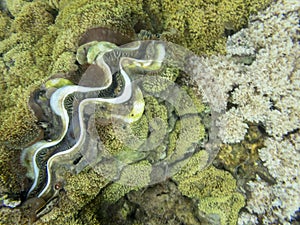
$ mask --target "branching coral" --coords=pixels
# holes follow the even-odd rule
[[[279,142],[271,138],[267,139],[265,142],[266,147],[259,150],[259,154],[265,165],[276,180],[276,185],[271,185],[264,181],[258,176],[256,180],[248,183],[251,193],[251,197],[247,204],[247,209],[252,213],[257,213],[264,224],[275,223],[289,224],[295,214],[295,212],[299,210],[300,194],[300,182],[298,174],[300,169],[300,158],[299,149],[295,148],[294,143],[299,143],[299,133],[291,135],[290,140],[284,140]]]
[[[222,117],[219,123],[221,130],[221,136],[224,142],[236,142],[243,139],[247,127],[246,122],[264,123],[267,134],[279,140],[285,135],[299,127],[299,108],[296,100],[299,96],[299,71],[297,67],[299,60],[299,45],[297,42],[298,23],[297,22],[297,11],[293,11],[295,6],[288,7],[293,3],[287,3],[285,8],[280,8],[276,5],[265,13],[253,18],[253,21],[248,29],[243,30],[232,36],[228,42],[228,56],[212,57],[208,59],[203,59],[206,64],[210,67],[210,72],[220,84],[223,94],[227,99],[220,99],[219,105],[223,105],[225,101],[229,101],[228,110]],[[253,56],[255,48],[255,60],[248,65],[243,64],[245,58]],[[270,17],[271,10],[281,12],[279,17]],[[285,32],[282,31],[282,27],[285,27]],[[289,17],[285,17],[285,13],[289,15]],[[199,82],[197,76],[194,78]]]
[[[244,212],[239,224],[248,224],[245,218],[258,223],[278,223],[289,224],[295,211],[299,209],[299,181],[297,177],[299,170],[299,153],[297,149],[298,131],[300,127],[299,88],[299,54],[300,50],[299,41],[299,2],[291,0],[274,2],[271,7],[250,19],[249,28],[244,29],[230,37],[227,43],[227,56],[214,56],[203,60],[210,68],[210,72],[221,85],[224,98],[218,103],[223,106],[227,101],[227,111],[222,115],[218,124],[220,131],[219,135],[225,143],[234,143],[242,141],[247,131],[249,122],[260,125],[267,138],[264,142],[264,147],[259,150],[259,155],[265,166],[276,181],[276,184],[263,181],[259,178],[255,181],[248,182],[251,196],[247,204],[247,209],[258,216],[257,220]],[[196,75],[195,80],[199,83],[200,81]]]

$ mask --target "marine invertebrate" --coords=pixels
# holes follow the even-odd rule
[[[61,118],[62,125],[60,134],[55,138],[51,141],[42,141],[38,142],[29,148],[25,149],[25,157],[32,156],[31,151],[33,151],[32,161],[34,173],[34,183],[29,193],[31,193],[33,189],[35,189],[37,184],[40,171],[36,161],[37,155],[46,148],[49,148],[56,145],[61,142],[67,133],[69,124],[69,118],[67,110],[64,107],[64,102],[66,97],[71,94],[75,92],[85,92],[100,91],[106,88],[111,85],[112,81],[112,73],[108,66],[104,62],[102,58],[102,54],[106,52],[112,51],[114,49],[105,49],[105,52],[101,53],[98,62],[98,66],[104,71],[105,71],[103,75],[108,77],[104,79],[108,83],[103,83],[100,87],[90,88],[79,86],[68,85],[61,88],[54,92],[50,99],[50,104],[51,108],[57,116]],[[73,153],[77,146],[81,146],[84,141],[85,137],[84,124],[82,120],[83,109],[85,105],[83,100],[78,109],[79,119],[80,133],[79,138],[75,145],[70,149],[57,153],[48,159],[47,164],[47,170],[48,182],[44,190],[46,193],[50,185],[51,179],[51,171],[49,170],[55,158],[59,156],[60,160],[68,153]],[[95,102],[107,102],[113,104],[119,104],[128,101],[132,96],[132,86],[129,78],[123,70],[124,87],[123,94],[111,100],[102,98],[96,99],[91,99]],[[43,195],[44,191],[40,194]]]
[[[187,160],[188,156],[197,151],[206,151],[209,156],[203,162],[203,168],[210,163],[218,151],[218,141],[214,135],[205,135],[205,128],[202,123],[200,115],[204,116],[203,107],[195,98],[191,99],[192,92],[188,94],[173,82],[174,78],[163,71],[171,65],[184,71],[186,65],[180,61],[193,54],[174,44],[157,41],[138,41],[120,47],[108,42],[94,42],[86,44],[78,50],[78,58],[83,63],[92,63],[83,75],[79,85],[75,85],[65,78],[55,78],[46,82],[39,95],[33,99],[35,108],[39,110],[42,118],[46,116],[51,125],[43,127],[48,139],[39,141],[24,150],[22,160],[28,169],[28,174],[34,181],[28,193],[28,201],[36,196],[48,205],[54,204],[64,184],[65,173],[69,170],[80,172],[89,165],[94,167],[97,172],[108,179],[116,180],[122,184],[133,184],[125,189],[123,195],[130,190],[163,180],[176,173]],[[107,124],[106,120],[112,124],[112,133],[107,137],[103,136],[105,129],[98,130],[97,124]],[[89,87],[85,79],[90,79],[89,73],[100,73],[97,83]],[[114,150],[111,144],[107,145],[106,141],[112,137],[120,140]],[[46,207],[38,211],[37,217],[49,212]],[[216,132],[216,126],[206,128],[210,132]],[[134,168],[139,168],[139,172],[132,178]],[[69,97],[73,95],[73,105],[67,102]],[[143,128],[146,128],[144,135],[137,135]],[[182,51],[180,55],[175,55],[175,51]],[[149,85],[158,87],[149,90]],[[203,149],[197,149],[202,142]],[[169,137],[169,133],[174,135],[173,139]],[[156,75],[162,72],[162,78]],[[216,113],[211,109],[210,114]],[[86,58],[82,55],[86,51]],[[101,132],[98,138],[97,132]],[[205,147],[205,141],[209,148]],[[115,188],[120,189],[120,185]]]
[[[194,201],[186,196],[182,196],[175,183],[169,180],[168,181],[160,183],[143,190],[137,191],[132,191],[125,196],[127,197],[122,199],[116,204],[112,205],[107,208],[104,207],[97,211],[100,218],[100,222],[107,224],[122,224],[126,223],[133,224],[163,224],[167,223],[176,224],[180,223],[187,224],[213,224],[213,222],[210,218],[206,218],[201,215],[201,213],[198,213],[197,206],[195,207]]]
[[[7,0],[4,4],[6,9],[3,13],[12,14],[16,19],[10,19],[12,27],[7,27],[6,38],[0,44],[0,52],[5,56],[8,51],[16,48],[13,57],[4,61],[5,66],[3,71],[5,75],[4,83],[8,83],[2,91],[9,93],[28,93],[20,98],[5,95],[1,103],[1,118],[5,128],[0,132],[4,134],[0,139],[1,143],[6,143],[18,148],[26,146],[37,132],[38,127],[34,125],[36,121],[24,107],[18,107],[15,99],[24,103],[30,91],[34,89],[53,74],[64,73],[70,74],[78,69],[74,53],[78,46],[78,41],[83,33],[88,29],[101,26],[106,28],[105,32],[97,34],[104,40],[119,44],[123,44],[135,38],[135,33],[145,30],[163,34],[165,40],[174,41],[181,45],[187,44],[190,49],[196,52],[204,52],[211,51],[211,40],[215,40],[215,35],[224,42],[223,34],[225,25],[218,20],[213,19],[217,10],[227,20],[241,22],[240,18],[247,18],[249,11],[253,12],[266,5],[268,1],[264,1],[262,5],[252,1],[247,3],[235,2],[233,7],[223,2],[222,7],[218,7],[214,2],[207,4],[190,2],[186,4],[180,1],[175,5],[168,0],[161,4],[157,1],[141,2],[136,0],[124,1],[109,1],[103,2],[87,1],[35,1],[31,2],[25,1],[11,1]],[[120,35],[112,39],[109,31],[112,29],[129,37],[125,42],[119,43]],[[19,61],[14,58],[24,51],[28,54],[22,57],[23,66],[15,67],[14,63]],[[216,51],[223,51],[225,44],[220,45],[220,41],[214,41]],[[190,20],[185,14],[194,15],[198,18]],[[10,115],[9,111],[16,111],[16,115]],[[211,27],[219,27],[216,32]],[[7,130],[15,130],[15,132],[7,133]],[[26,78],[26,82],[19,80]],[[25,116],[26,120],[19,120]],[[199,24],[203,29],[198,29]],[[205,17],[199,19],[199,15]],[[236,9],[235,14],[231,12]],[[110,37],[110,39],[103,38]]]
[[[11,21],[11,20],[6,14],[1,11],[0,12],[0,31],[1,29],[0,34],[0,40],[2,40],[7,36]]]
[[[185,175],[175,176],[174,179],[178,182],[178,186],[183,195],[193,198],[195,198],[199,201],[198,206],[199,210],[205,213],[208,217],[212,216],[218,224],[237,224],[238,214],[239,210],[244,206],[244,196],[237,191],[236,182],[233,177],[229,173],[215,168],[211,166],[211,167],[201,171],[196,169],[193,173],[185,173]],[[206,158],[202,154],[198,154],[197,156],[192,156],[197,158],[201,161]],[[224,210],[225,207],[229,210]]]
[[[259,149],[259,155],[264,162],[264,164],[276,181],[276,183],[272,185],[265,181],[258,175],[254,181],[248,182],[248,187],[251,192],[251,197],[248,201],[247,208],[249,212],[258,214],[259,221],[263,221],[263,223],[272,223],[279,220],[282,224],[292,220],[295,215],[295,212],[299,210],[299,198],[300,194],[299,191],[300,183],[297,174],[299,170],[299,164],[300,160],[299,149],[296,149],[293,144],[294,142],[299,143],[299,133],[297,133],[279,142],[270,138],[265,141],[266,147]]]
[[[226,39],[223,35],[240,29],[247,24],[247,21],[250,13],[255,13],[268,5],[271,1],[241,1],[237,0],[233,1],[221,1],[216,4],[215,1],[191,1],[180,0],[178,1],[165,1],[161,2],[157,1],[151,1],[154,9],[149,7],[151,11],[157,19],[163,21],[160,28],[162,31],[162,38],[166,38],[168,40],[182,45],[194,51],[198,54],[212,54],[217,52],[225,53],[225,47]]]
[[[151,13],[145,13],[148,4],[151,12],[158,14],[162,11],[167,11],[160,15],[159,19],[171,21],[175,21],[174,12],[169,13],[169,10],[160,9],[161,5],[156,2],[150,2],[144,5],[139,1],[106,1],[105,3],[92,1],[50,1],[50,5],[54,6],[55,10],[49,9],[47,2],[35,1],[31,2],[25,1],[6,1],[8,4],[7,10],[10,10],[16,19],[21,24],[14,23],[18,29],[12,28],[9,32],[16,31],[7,35],[7,39],[0,43],[1,56],[0,65],[1,71],[4,75],[4,82],[0,84],[4,94],[0,104],[1,110],[0,116],[2,124],[0,131],[3,136],[0,137],[0,142],[18,148],[27,146],[44,136],[46,138],[53,135],[53,129],[47,129],[51,133],[42,134],[39,127],[34,124],[37,120],[28,109],[26,103],[30,92],[54,74],[64,72],[67,77],[76,71],[79,75],[81,71],[77,71],[78,67],[74,53],[78,46],[78,40],[82,33],[88,28],[95,26],[103,26],[117,30],[121,33],[134,37],[134,32],[139,32],[140,29],[152,30],[148,14]],[[31,24],[26,22],[26,15],[30,15],[31,8],[34,16],[27,18],[32,18],[38,28],[42,28],[43,32],[31,33],[29,28]],[[165,39],[170,35],[171,40],[175,40],[176,32],[171,25],[165,33]],[[184,29],[177,33],[190,33],[194,33],[196,30]],[[158,26],[159,32],[164,29],[159,25],[153,25],[153,30],[155,33]],[[187,45],[195,50],[206,51],[196,46]],[[178,17],[177,22],[184,25],[185,21]],[[184,12],[193,12],[193,5],[189,5],[189,10]],[[185,38],[181,37],[178,42],[186,43]],[[22,31],[22,22],[25,24],[26,32]],[[46,15],[45,20],[39,18],[38,15]],[[179,11],[186,6],[178,4]],[[153,123],[153,127],[158,127],[158,123]],[[51,19],[51,15],[57,19],[55,20]],[[48,123],[41,123],[43,127]],[[13,115],[11,111],[17,111]],[[172,119],[176,118],[173,113]],[[29,6],[36,6],[34,9]],[[199,5],[197,7],[201,8],[203,6]],[[155,16],[151,16],[152,21]],[[220,29],[221,34],[224,29]],[[185,37],[189,40],[189,35]],[[25,94],[20,96],[20,92]],[[156,24],[161,23],[158,20]],[[16,18],[20,15],[20,19]],[[168,74],[176,74],[172,72]],[[188,30],[192,32],[185,32]]]
[[[117,38],[122,39],[119,34],[130,27],[129,25],[124,25],[124,30],[117,26],[123,15],[141,11],[138,4],[131,4],[125,7],[123,3],[113,8],[119,12],[123,9],[123,13],[111,13],[104,15],[106,11],[112,5],[101,2],[96,3],[92,1],[65,2],[59,13],[59,18],[53,19],[57,14],[45,1],[36,1],[32,2],[24,1],[7,1],[7,11],[1,13],[5,15],[10,13],[14,15],[15,19],[10,19],[12,26],[7,26],[6,39],[0,42],[1,62],[1,72],[4,76],[1,79],[1,90],[4,94],[1,100],[1,123],[4,124],[0,129],[1,133],[0,142],[18,148],[28,145],[33,136],[39,136],[37,130],[40,128],[35,124],[36,120],[26,106],[30,92],[35,89],[54,74],[60,73],[69,73],[78,69],[77,65],[75,64],[76,58],[74,53],[78,46],[78,41],[84,32],[91,27],[106,25],[102,33],[98,30],[98,36],[105,40],[105,37],[118,37],[106,41],[112,41],[118,44],[123,44],[127,42],[116,42]],[[77,14],[83,15],[85,23],[81,20],[73,20],[74,25],[64,24],[65,17],[69,18],[71,14],[76,18]],[[92,12],[75,4],[88,5],[92,8],[97,6],[97,12],[90,16]],[[128,15],[124,20],[124,24],[129,23]],[[114,28],[120,32],[112,32],[110,28]],[[107,24],[101,24],[100,21],[107,21]],[[15,111],[16,113],[12,115],[9,111]],[[24,95],[19,96],[19,93],[24,93]],[[98,14],[101,10],[103,14]],[[113,19],[110,15],[114,15]],[[51,24],[55,21],[55,25]]]

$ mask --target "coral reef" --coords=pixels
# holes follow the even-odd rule
[[[9,148],[3,145],[0,145],[0,151],[3,152],[0,156],[0,167],[1,171],[0,180],[0,193],[2,194],[7,193],[5,194],[11,193],[15,194],[19,193],[24,192],[28,189],[29,181],[26,177],[25,175],[26,173],[26,169],[20,165],[19,160],[20,162],[20,157],[21,151],[19,150]],[[4,163],[6,162],[11,162],[9,163]]]
[[[2,12],[1,25],[10,31],[4,34],[8,37],[0,43],[1,60],[5,66],[1,66],[1,73],[5,74],[3,90],[7,93],[15,93],[16,97],[4,96],[1,105],[1,119],[5,125],[1,131],[4,135],[0,138],[0,142],[13,142],[18,146],[26,144],[30,138],[23,140],[25,136],[35,133],[37,128],[33,125],[35,120],[29,116],[30,112],[23,107],[18,107],[15,98],[24,104],[33,84],[37,84],[57,73],[68,73],[77,70],[74,53],[78,46],[79,36],[89,28],[96,26],[102,26],[113,29],[134,39],[135,33],[143,29],[158,33],[165,34],[165,39],[186,46],[198,53],[203,52],[224,51],[225,41],[223,34],[227,24],[234,24],[235,30],[245,25],[248,15],[261,8],[265,7],[268,1],[246,2],[237,1],[230,4],[223,0],[221,5],[213,2],[200,2],[196,5],[192,2],[179,1],[175,4],[171,1],[153,1],[143,3],[139,1],[102,1],[98,2],[90,1],[35,1],[31,2],[19,0],[15,1],[6,0],[5,3],[7,11],[15,17],[9,30],[8,26],[10,19]],[[7,130],[13,130],[14,126],[19,132],[7,134]],[[26,57],[26,61],[18,61],[23,52],[22,60]],[[10,115],[9,111],[16,111],[15,116]],[[18,93],[26,93],[20,98]],[[26,117],[23,122],[17,119]],[[181,36],[178,40],[172,36]],[[9,53],[11,57],[7,57]]]
[[[8,36],[10,27],[11,20],[8,15],[1,11],[0,12],[0,40],[2,40],[6,38]]]
[[[213,163],[217,168],[223,168],[231,173],[236,179],[239,187],[243,187],[247,182],[256,178],[256,175],[258,175],[266,181],[267,181],[271,184],[275,184],[277,182],[275,180],[268,171],[266,167],[263,166],[263,162],[259,156],[259,150],[264,146],[264,142],[265,136],[257,125],[253,124],[249,124],[249,128],[244,140],[238,143],[232,144],[223,144],[218,154]]]
[[[249,130],[250,124],[258,126],[263,134],[261,143],[259,147],[255,147],[251,157],[258,154],[260,159],[256,165],[264,164],[253,168],[252,180],[242,187],[247,190],[248,198],[246,208],[248,212],[241,213],[240,224],[250,224],[254,223],[263,224],[290,224],[296,216],[295,211],[299,210],[299,180],[297,176],[299,172],[299,139],[300,117],[299,98],[300,94],[299,83],[299,54],[300,50],[299,41],[299,14],[300,6],[299,2],[291,0],[276,1],[267,9],[250,18],[249,27],[238,32],[230,37],[227,42],[227,56],[215,56],[201,59],[209,68],[210,73],[216,80],[222,88],[223,94],[218,103],[224,110],[224,101],[227,105],[226,112],[221,117],[217,124],[220,129],[220,136],[223,142],[232,145],[222,150],[231,152],[223,159],[238,166],[240,162],[240,152],[235,152],[233,143],[238,143],[242,146],[249,141],[244,142],[245,136]],[[258,167],[263,171],[262,165],[267,169],[272,177],[271,179],[258,171]],[[200,85],[203,71],[198,67],[198,75],[195,79]],[[220,156],[225,153],[220,151]],[[254,177],[255,172],[259,175]]]
[[[202,213],[206,214],[207,218],[214,218],[214,224],[236,224],[237,222],[239,210],[244,206],[244,196],[238,192],[235,179],[233,177],[230,173],[222,170],[219,170],[211,166],[201,171],[201,167],[205,166],[202,162],[207,160],[207,156],[202,151],[192,156],[188,163],[183,168],[180,173],[175,175],[173,178],[178,183],[178,187],[182,194],[198,201],[198,208]],[[229,210],[224,210],[225,208]]]
[[[298,175],[300,168],[300,160],[299,147],[295,149],[295,143],[299,144],[299,132],[281,141],[277,141],[272,138],[267,139],[265,142],[266,147],[259,150],[259,154],[265,165],[271,174],[276,179],[276,184],[271,185],[263,180],[258,176],[255,180],[248,183],[248,186],[251,193],[251,197],[248,201],[247,208],[250,212],[258,214],[260,219],[264,224],[277,223],[288,224],[295,216],[295,212],[299,210],[300,206],[299,204],[300,200],[300,183]]]
[[[117,202],[117,204],[111,206],[107,209],[101,209],[101,215],[99,215],[104,224],[110,224],[171,224],[182,224],[182,223],[190,225],[203,224],[211,224],[209,219],[204,218],[198,211],[194,201],[184,196],[182,196],[176,185],[173,182],[167,181],[140,191],[132,191],[124,198]],[[113,212],[113,215],[110,213]]]
[[[235,31],[240,29],[247,24],[247,21],[250,13],[254,13],[266,6],[271,1],[242,1],[238,0],[232,1],[198,1],[196,4],[193,0],[163,1],[155,0],[157,1],[146,1],[147,10],[149,13],[151,21],[154,26],[153,28],[155,33],[161,33],[161,37],[189,48],[199,54],[211,54],[217,52],[224,52],[226,39],[223,35],[228,31]]]
[[[15,19],[11,22],[10,36],[3,40],[0,44],[1,59],[0,59],[2,79],[1,82],[1,91],[3,94],[1,100],[1,124],[3,124],[0,129],[1,134],[0,142],[15,147],[23,147],[28,144],[40,134],[39,130],[35,123],[36,119],[28,108],[28,98],[35,85],[40,83],[47,75],[47,71],[51,49],[47,42],[50,38],[46,38],[44,34],[47,33],[48,27],[54,22],[54,18],[52,14],[48,12],[51,9],[44,3],[40,2],[24,3],[24,7],[21,7],[21,4],[16,4],[20,9],[18,14]],[[10,2],[15,3],[15,1]]]
[[[164,40],[169,40],[184,46],[200,54],[225,53],[226,35],[236,32],[247,24],[249,14],[265,7],[270,1],[197,1],[150,1],[129,0],[125,1],[59,0],[45,0],[23,1],[7,0],[1,4],[0,25],[0,89],[1,93],[0,106],[0,151],[1,155],[0,166],[4,171],[0,178],[1,184],[1,192],[20,193],[28,188],[24,171],[14,166],[20,154],[18,149],[29,145],[42,138],[43,134],[27,104],[30,94],[35,88],[55,74],[62,74],[66,77],[72,77],[76,83],[83,69],[76,62],[76,52],[82,34],[89,28],[102,26],[128,38],[134,39],[145,30]],[[299,178],[288,175],[299,168],[299,135],[295,130],[299,129],[299,108],[296,101],[299,97],[299,57],[297,18],[299,11],[299,3],[289,0],[278,2],[265,12],[253,17],[248,29],[243,30],[230,38],[227,45],[227,56],[214,56],[202,59],[204,65],[210,69],[196,68],[209,76],[213,76],[218,85],[208,82],[207,86],[214,92],[214,87],[223,87],[223,96],[219,99],[213,95],[213,106],[224,112],[228,100],[227,111],[218,123],[223,142],[228,144],[242,142],[249,128],[249,122],[262,124],[270,138],[265,141],[265,147],[259,150],[259,155],[277,182],[275,186],[260,180],[249,182],[249,191],[253,194],[247,202],[247,212],[242,212],[240,221],[248,221],[279,222],[283,223],[290,220],[297,208],[297,204],[289,200],[289,195],[299,194]],[[200,213],[214,223],[233,224],[237,221],[238,212],[245,202],[242,195],[237,192],[235,181],[228,173],[211,167],[200,173],[209,160],[204,151],[199,151],[174,178],[178,183],[181,193],[200,202],[196,208],[192,201],[176,194],[181,201],[190,206],[189,218],[184,217],[184,208],[178,208],[176,222],[192,224],[202,216],[193,215]],[[125,187],[119,184],[107,185],[108,181],[93,170],[87,170],[77,175],[69,174],[60,203],[35,224],[100,224],[93,204],[86,206],[95,198],[103,200],[103,196],[113,204],[131,190],[136,190],[136,186]],[[145,125],[149,119],[159,116],[165,121],[173,112],[168,106],[148,98],[148,110],[139,123],[133,125],[134,132],[142,130],[139,134],[142,140],[145,136]],[[180,138],[182,152],[187,148],[185,140],[193,141],[205,138],[204,127],[200,118],[194,115],[184,117],[181,123],[190,124],[189,130],[196,130],[194,137],[186,133]],[[128,180],[132,174],[142,179],[142,186],[146,186],[150,178],[140,176],[139,171],[150,173],[147,163],[140,162],[129,167],[134,171],[124,171],[123,178]],[[27,222],[18,211],[1,210],[1,223],[12,223]],[[150,206],[140,203],[148,217],[136,220],[131,224],[139,224],[151,219],[156,214]],[[197,108],[197,113],[201,113],[206,109],[189,88],[186,88]],[[270,159],[285,161],[294,160],[295,164],[284,164],[282,171],[271,163]],[[172,80],[176,78],[178,72],[171,69],[164,74]],[[256,204],[255,199],[267,198],[263,210]],[[100,35],[104,38],[112,38],[108,29]],[[124,211],[121,222],[128,218],[130,210]],[[264,186],[269,192],[262,191],[262,196],[254,196]],[[116,143],[115,150],[119,152],[125,150]],[[133,196],[131,200],[134,204],[142,201]],[[180,123],[174,123],[170,128],[179,129]],[[154,161],[163,156],[158,154],[151,156]],[[220,209],[225,207],[233,208],[225,213]],[[173,134],[173,143],[178,136],[175,130]],[[207,186],[200,189],[202,182],[207,182]],[[256,213],[259,218],[255,218],[248,213]],[[199,86],[203,86],[206,80],[202,79]],[[128,154],[122,154],[122,159],[127,158]],[[195,186],[196,193],[188,185]],[[157,218],[156,224],[164,221]],[[14,182],[8,182],[8,178],[13,178]],[[276,196],[271,200],[269,193]],[[170,156],[175,147],[169,150]],[[171,216],[160,211],[161,215]],[[15,214],[15,218],[6,215]],[[273,212],[272,207],[278,207]]]
[[[48,224],[62,224],[66,223],[73,224],[68,221],[77,221],[78,224],[82,224],[78,216],[79,211],[83,209],[87,203],[96,197],[100,190],[104,188],[109,182],[107,179],[101,176],[93,170],[88,169],[76,175],[71,174],[66,178],[65,192],[61,194],[61,199],[57,205],[47,214],[33,224],[39,225]]]
[[[296,100],[299,95],[299,90],[297,87],[299,81],[297,63],[299,60],[298,54],[299,50],[299,46],[297,42],[297,11],[293,11],[292,3],[286,3],[285,8],[279,9],[275,8],[274,10],[278,11],[282,10],[282,17],[270,17],[268,11],[263,14],[259,14],[258,18],[265,22],[260,22],[253,17],[253,21],[248,29],[245,29],[232,36],[228,41],[228,57],[212,57],[204,62],[209,65],[211,74],[216,77],[221,84],[222,90],[230,104],[226,113],[222,117],[219,123],[221,130],[220,134],[224,143],[232,143],[237,142],[243,139],[247,126],[246,122],[261,123],[263,124],[268,135],[279,140],[285,135],[299,127],[299,108]],[[242,64],[240,60],[243,58],[251,57],[255,48],[255,60],[249,65]],[[289,12],[289,19],[286,19],[283,12]],[[241,49],[236,53],[230,49]],[[285,32],[282,31],[281,27],[287,27]],[[220,101],[220,105],[225,104]]]

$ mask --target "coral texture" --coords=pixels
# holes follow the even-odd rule
[[[196,52],[210,54],[217,52],[225,53],[226,34],[240,29],[247,24],[248,15],[266,6],[270,0],[242,1],[238,0],[206,1],[171,1],[112,0],[106,1],[80,0],[36,0],[32,1],[14,0],[5,0],[5,9],[0,15],[0,89],[1,93],[0,106],[0,143],[9,147],[0,146],[1,158],[1,168],[6,168],[1,177],[1,191],[20,193],[25,187],[17,186],[23,179],[15,179],[21,174],[11,164],[11,159],[20,155],[19,149],[29,145],[39,139],[42,135],[36,119],[28,107],[27,103],[31,92],[54,74],[62,74],[67,77],[78,73],[78,66],[75,55],[81,35],[89,28],[100,26],[108,28],[127,36],[131,39],[135,39],[138,33],[146,30],[164,40],[168,40],[187,47]],[[227,61],[223,56],[202,60],[211,67],[210,75],[223,78],[218,83],[224,84],[224,101],[213,104],[224,110],[228,93],[233,87],[238,86],[232,93],[233,103],[239,106],[237,110],[231,109],[222,118],[219,125],[223,129],[221,134],[224,142],[235,142],[241,140],[247,131],[247,121],[262,122],[266,127],[266,131],[277,141],[282,134],[287,134],[299,126],[293,97],[287,97],[298,81],[295,72],[291,68],[296,62],[289,61],[295,58],[297,49],[287,37],[281,46],[284,50],[289,46],[289,50],[276,52],[271,39],[266,43],[256,38],[263,33],[253,33],[258,28],[253,25],[252,31],[246,32],[247,42],[245,48],[241,47],[242,57],[236,57],[233,49],[232,54],[233,61]],[[82,218],[80,213],[91,200],[107,185],[107,181],[93,171],[84,171],[79,175],[70,175],[67,179],[65,188],[66,192],[60,204],[35,224],[100,224],[91,214],[87,213]],[[234,179],[227,173],[219,171],[222,178],[220,185],[232,184],[234,188],[229,190],[219,201],[219,195],[202,197],[199,209],[208,214],[218,214],[222,223],[236,221],[238,211],[243,205],[243,197],[236,192]],[[104,192],[108,197],[118,193],[111,199],[115,201],[134,188],[125,188],[116,185]],[[292,25],[286,29],[295,39],[296,33],[293,17],[295,9],[291,9],[286,19],[282,14],[280,22],[287,20]],[[3,210],[5,222],[20,221],[19,214],[16,214],[17,219],[10,218],[11,210]],[[207,157],[192,160],[189,168],[190,173],[201,168],[196,168],[193,162],[201,163],[207,161]],[[148,114],[149,118],[163,111],[166,115],[166,109],[153,102],[156,109]],[[269,70],[285,72],[291,76],[273,76],[269,79]],[[258,80],[256,68],[259,66],[266,76],[262,76],[265,80]],[[193,125],[191,117],[187,117],[184,122],[189,123],[191,129],[199,125],[200,121]],[[221,212],[220,207],[228,207],[228,205],[234,207],[226,215]],[[288,78],[283,89],[273,84]],[[237,65],[238,60],[251,64],[249,67]],[[269,90],[259,86],[260,82],[271,85]],[[278,60],[278,56],[289,55],[288,64],[284,59]],[[137,177],[139,176],[137,165],[132,165]],[[203,138],[204,129],[201,124],[201,131],[198,135]],[[272,34],[271,24],[265,35]],[[274,63],[268,67],[264,60]],[[284,91],[284,99],[277,91]],[[11,175],[14,183],[7,182]],[[124,178],[128,179],[129,175],[124,173]],[[214,184],[210,179],[208,186]],[[277,35],[284,37],[284,32]],[[280,120],[285,122],[278,126]],[[196,197],[193,193],[189,197]],[[257,60],[252,63],[253,57]],[[223,60],[227,63],[218,63]],[[250,81],[249,75],[253,75]],[[292,92],[293,96],[298,92]],[[184,140],[180,140],[184,145]]]
[[[178,184],[178,187],[182,194],[198,201],[198,207],[200,211],[206,214],[207,218],[214,218],[217,224],[231,224],[233,225],[237,223],[238,215],[239,210],[244,206],[244,196],[237,191],[236,181],[230,173],[215,168],[211,166],[202,171],[201,165],[203,165],[202,161],[206,161],[208,156],[201,152],[200,152],[192,156],[188,162],[178,174],[173,177]],[[229,210],[224,210],[225,207]]]
[[[299,165],[300,161],[299,144],[300,112],[299,102],[300,92],[300,85],[299,54],[300,50],[299,39],[299,19],[300,5],[298,1],[290,0],[275,1],[267,10],[251,17],[248,28],[243,29],[229,38],[227,42],[227,56],[214,56],[202,59],[210,67],[209,73],[215,77],[216,81],[221,84],[223,95],[215,105],[223,109],[227,102],[226,112],[221,117],[217,124],[220,129],[219,135],[224,143],[237,143],[243,140],[247,132],[249,123],[258,124],[265,134],[264,147],[258,150],[259,156],[265,166],[276,182],[272,184],[258,176],[255,180],[248,183],[247,188],[251,192],[246,207],[249,212],[257,216],[251,215],[246,212],[241,213],[240,224],[251,224],[255,223],[264,224],[290,224],[299,206]],[[199,83],[203,82],[202,77],[202,69],[194,79]]]
[[[299,97],[299,45],[297,41],[299,25],[297,20],[298,16],[299,4],[293,1],[287,1],[273,6],[266,11],[252,18],[248,28],[241,31],[229,38],[227,48],[228,52],[227,56],[212,57],[203,59],[210,69],[210,74],[212,74],[221,85],[225,98],[219,99],[218,104],[223,106],[225,101],[230,102],[227,112],[223,115],[218,125],[221,127],[220,135],[224,143],[234,143],[243,139],[248,127],[247,122],[259,123],[263,124],[268,135],[277,140],[281,140],[283,136],[299,128],[300,122],[300,113],[297,100]],[[244,63],[246,60],[250,61],[250,65]],[[198,76],[194,78],[200,83]],[[271,17],[272,13],[277,14]]]
[[[259,150],[259,154],[265,165],[271,174],[276,180],[276,185],[271,185],[264,181],[258,176],[256,180],[248,183],[249,188],[251,192],[251,197],[248,201],[247,208],[250,212],[258,214],[264,224],[276,223],[289,224],[295,214],[295,212],[299,210],[300,206],[299,204],[300,200],[300,182],[299,178],[300,164],[300,156],[299,147],[295,149],[295,144],[299,145],[299,141],[300,135],[297,133],[282,141],[277,141],[272,138],[267,139],[265,142],[266,147]]]
[[[0,70],[4,75],[1,82],[1,90],[6,93],[1,100],[1,123],[5,125],[0,128],[1,133],[0,142],[8,142],[13,145],[22,146],[28,143],[37,132],[37,128],[34,123],[35,119],[26,107],[26,101],[31,90],[55,73],[69,73],[77,69],[75,54],[80,35],[89,28],[97,26],[102,26],[113,29],[134,39],[135,33],[144,30],[161,34],[164,39],[183,45],[198,53],[224,52],[225,46],[225,39],[223,35],[227,28],[235,30],[245,25],[249,14],[254,12],[266,6],[269,1],[221,1],[221,4],[217,4],[213,1],[194,4],[194,1],[162,1],[147,1],[143,2],[138,0],[118,1],[91,1],[87,0],[65,1],[42,1],[37,0],[32,2],[19,0],[15,1],[6,0],[6,10],[15,17],[10,28],[10,20],[5,14],[1,16],[0,26],[9,32],[0,35],[7,38],[0,42]],[[10,111],[17,112],[12,115]]]

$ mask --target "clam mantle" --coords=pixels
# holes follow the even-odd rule
[[[186,85],[186,77],[192,75],[188,68],[191,59],[194,63],[197,58],[194,54],[177,45],[160,41],[136,41],[119,47],[113,43],[92,41],[84,44],[77,49],[77,60],[79,64],[88,66],[77,85],[65,78],[54,78],[46,82],[40,89],[35,91],[31,97],[31,105],[34,112],[40,120],[44,135],[43,139],[24,149],[22,156],[23,165],[27,167],[28,175],[33,181],[32,185],[27,194],[27,201],[34,199],[43,199],[43,204],[37,212],[38,217],[48,212],[53,204],[58,200],[60,191],[64,188],[66,171],[78,173],[87,167],[91,167],[101,175],[112,181],[139,186],[139,180],[134,177],[122,177],[128,166],[143,161],[147,168],[139,176],[146,177],[147,185],[162,181],[178,172],[195,152],[204,151],[205,163],[203,168],[209,164],[217,153],[218,149],[217,129],[214,124],[218,113],[213,110],[208,103],[203,103],[193,88]],[[202,95],[211,93],[203,86]]]

